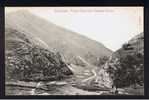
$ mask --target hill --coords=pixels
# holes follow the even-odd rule
[[[145,34],[141,33],[134,37],[122,46],[122,48],[121,48],[115,52],[113,54],[106,63],[103,67],[103,72],[106,72],[108,76],[106,77],[109,78],[110,78],[111,84],[112,82],[111,86],[112,88],[112,84],[114,85],[118,88],[122,88],[127,87],[132,89],[132,87],[131,85],[137,86],[137,84],[138,84],[143,87],[144,81],[144,35]],[[103,73],[103,76],[105,76],[105,73]]]
[[[57,52],[53,52],[47,49],[42,47],[39,45],[40,41],[36,42],[38,41],[34,42],[34,38],[27,36],[26,33],[22,32],[20,32],[17,30],[11,28],[7,28],[6,26],[5,33],[5,71],[6,69],[5,75],[6,81],[15,80],[23,80],[28,81],[26,80],[38,81],[45,80],[43,81],[50,80],[58,80],[66,77],[73,74],[71,71],[62,59],[61,55]]]
[[[145,34],[141,33],[137,35],[131,39],[126,43],[121,47],[123,48],[121,48],[114,53],[113,55],[117,57],[123,56],[130,55],[137,53],[142,53],[140,54],[144,55],[144,35]]]
[[[52,49],[51,50],[60,52],[66,60],[66,62],[73,63],[71,62],[75,63],[74,60],[75,58],[76,60],[76,56],[80,56],[81,57],[85,60],[92,64],[95,64],[99,62],[98,59],[104,56],[110,56],[112,53],[112,51],[107,48],[102,44],[79,34],[66,29],[56,25],[46,20],[35,15],[30,12],[22,10],[18,11],[6,14],[5,23],[6,26],[13,28],[17,30],[26,32],[31,34],[28,34],[36,37],[47,44],[48,49]]]

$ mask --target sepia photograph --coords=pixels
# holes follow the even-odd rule
[[[110,6],[100,7],[97,7],[5,7],[5,96],[16,96],[21,95],[25,96],[36,95],[42,95],[46,96],[53,95],[101,95],[144,95],[144,17],[143,6],[114,7]]]

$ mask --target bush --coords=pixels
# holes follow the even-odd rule
[[[99,59],[99,66],[103,65],[107,62],[109,58],[106,56],[105,56]]]
[[[114,59],[114,60],[109,62],[109,66],[107,70],[107,71],[110,75],[110,76],[113,81],[113,85],[117,88],[119,88],[129,86],[133,84],[139,83],[144,81],[144,67],[143,69],[144,65],[144,60],[143,55],[139,54],[134,54],[132,55],[128,55],[124,57]]]

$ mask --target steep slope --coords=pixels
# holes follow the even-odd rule
[[[33,38],[26,35],[26,33],[22,32],[20,32],[17,30],[10,28],[5,28],[5,67],[6,73],[5,71],[6,80],[10,81],[11,79],[20,80],[32,80],[36,81],[41,80],[53,80],[63,78],[69,75],[72,75],[72,73],[69,69],[65,63],[62,59],[60,54],[58,53],[52,52],[47,49],[42,47],[39,45],[40,41],[34,40],[35,37]]]
[[[130,40],[121,47],[123,48],[121,48],[112,54],[112,55],[103,67],[101,73],[99,74],[101,74],[103,79],[105,80],[109,80],[109,83],[111,84],[108,84],[111,88],[113,83],[113,79],[111,79],[111,77],[115,78],[114,77],[112,74],[110,75],[109,73],[113,73],[115,71],[119,68],[123,70],[120,70],[117,73],[121,71],[125,71],[124,73],[120,73],[118,77],[124,78],[125,74],[127,78],[127,75],[131,73],[135,73],[135,78],[137,77],[138,83],[139,85],[141,81],[141,85],[142,84],[144,80],[144,35],[145,34],[141,33],[139,34]],[[129,82],[125,82],[125,80],[121,80],[124,81],[124,82],[121,83],[124,84],[122,83],[127,83]],[[130,69],[133,69],[133,71],[130,71]],[[132,81],[132,79],[128,80],[131,81]],[[133,75],[134,75],[134,74],[130,74]],[[115,72],[114,74],[116,74]]]
[[[112,51],[108,49],[103,45],[86,37],[76,33],[63,28],[56,25],[46,20],[34,15],[27,11],[22,10],[15,12],[7,14],[6,12],[6,17],[5,22],[6,26],[15,28],[16,29],[20,31],[24,31],[27,33],[32,33],[29,35],[33,35],[44,41],[52,50],[58,51],[63,54],[67,62],[73,62],[77,55],[81,57],[90,63],[95,64],[97,63],[98,58],[105,56],[110,56],[112,53]]]
[[[121,48],[114,53],[113,55],[117,57],[122,56],[130,55],[136,53],[140,53],[144,55],[144,33],[141,33],[137,35],[122,46],[122,48]]]

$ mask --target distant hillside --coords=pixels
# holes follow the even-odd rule
[[[15,12],[7,14],[6,13],[5,23],[7,27],[10,27],[19,30],[20,32],[23,31],[31,34],[27,34],[37,37],[40,40],[47,44],[45,47],[54,51],[59,51],[63,56],[66,60],[68,62],[72,63],[77,56],[79,56],[86,60],[87,61],[92,64],[96,64],[98,62],[98,58],[100,58],[104,56],[110,56],[112,53],[112,51],[107,48],[102,44],[86,37],[76,33],[63,28],[56,25],[33,14],[27,11],[22,10]]]
[[[52,52],[47,49],[42,47],[39,45],[40,41],[33,42],[34,40],[34,38],[32,38],[26,35],[26,33],[22,32],[20,32],[17,30],[10,28],[5,28],[5,67],[6,73],[5,71],[6,80],[10,81],[11,79],[20,80],[32,80],[36,81],[41,80],[55,80],[66,77],[66,76],[71,75],[72,75],[72,73],[69,69],[65,63],[62,59],[61,55],[58,53]]]
[[[137,35],[122,46],[122,48],[121,48],[114,53],[113,55],[118,56],[116,57],[121,56],[125,56],[130,54],[139,53],[143,54],[144,56],[144,33],[141,33]]]

